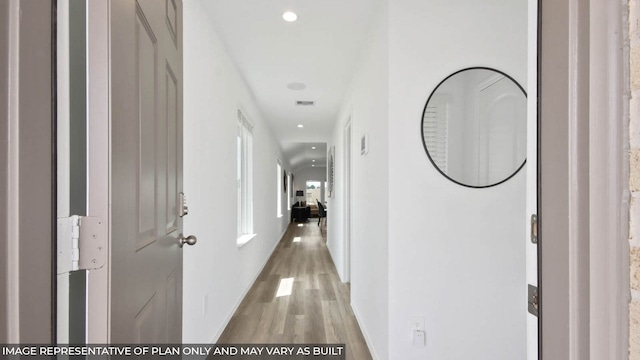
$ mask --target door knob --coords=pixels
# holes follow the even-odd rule
[[[188,235],[190,236],[185,237],[181,234],[179,238],[179,246],[182,247],[183,247],[184,244],[187,244],[191,246],[195,245],[197,241],[197,237],[193,235]]]

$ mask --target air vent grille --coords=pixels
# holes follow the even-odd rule
[[[314,106],[315,101],[305,100],[298,100],[297,102],[296,100],[296,105],[299,106]]]

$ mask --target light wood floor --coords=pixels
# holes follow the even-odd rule
[[[218,341],[219,344],[247,344],[270,343],[293,344],[303,343],[312,344],[346,344],[346,358],[357,360],[372,359],[349,303],[350,297],[349,285],[340,281],[326,246],[326,226],[322,227],[322,234],[316,219],[311,219],[299,228],[295,222],[290,226],[260,275],[235,313]],[[276,297],[281,279],[294,278],[291,295]]]

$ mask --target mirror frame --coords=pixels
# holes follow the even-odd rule
[[[513,82],[522,92],[527,99],[529,97],[523,87],[511,76],[499,70],[493,68],[477,66],[475,67],[469,67],[461,69],[449,75],[439,82],[437,86],[433,89],[425,103],[422,113],[420,124],[420,134],[423,147],[431,163],[435,169],[447,179],[459,185],[470,188],[490,188],[501,184],[513,178],[524,166],[527,160],[526,153],[522,163],[515,171],[505,178],[498,182],[486,185],[472,185],[463,183],[451,177],[445,173],[437,166],[430,153],[425,141],[423,128],[424,124],[424,117],[429,103],[431,99],[440,86],[450,78],[462,72],[473,70],[489,70],[501,74]]]

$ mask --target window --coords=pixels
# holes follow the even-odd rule
[[[283,184],[282,167],[279,160],[278,160],[276,168],[276,176],[277,182],[276,180],[277,187],[276,191],[277,203],[277,217],[279,218],[283,216],[282,211],[282,196],[281,189],[283,189]]]
[[[253,181],[252,126],[241,111],[238,109],[237,156],[237,227],[238,245],[242,245],[254,237],[253,230]]]
[[[309,180],[306,184],[306,200],[308,205],[310,204],[314,204],[322,198],[321,195],[321,181]]]
[[[291,204],[292,192],[292,188],[293,184],[292,183],[292,178],[291,174],[288,174],[287,179],[287,209],[290,210],[291,210]]]

